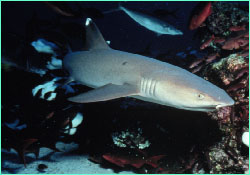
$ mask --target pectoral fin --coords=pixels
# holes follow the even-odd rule
[[[108,84],[103,86],[92,90],[85,93],[80,94],[76,96],[68,98],[68,100],[73,102],[80,103],[87,103],[92,102],[105,101],[119,98],[138,94],[138,90],[137,87],[129,84],[119,85],[112,84]]]

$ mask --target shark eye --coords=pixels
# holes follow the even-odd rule
[[[200,93],[201,94],[197,94],[199,95],[197,96],[199,100],[205,99],[204,98],[205,96],[204,95]]]

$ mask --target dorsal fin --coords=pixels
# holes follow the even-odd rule
[[[88,50],[99,49],[110,49],[110,48],[104,39],[101,33],[98,28],[92,20],[91,18],[87,18],[85,23],[86,33],[86,46]]]

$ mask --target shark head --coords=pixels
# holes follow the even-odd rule
[[[189,75],[189,78],[185,76],[173,75],[174,76],[168,76],[167,80],[163,78],[160,82],[157,83],[155,96],[160,99],[161,103],[178,108],[187,110],[198,111],[205,111],[203,112],[213,111],[222,107],[234,105],[234,101],[224,90],[205,80],[195,75]],[[186,71],[187,75],[190,72]],[[169,78],[169,77],[173,77],[173,79]]]
[[[165,28],[165,31],[166,29],[168,33],[171,33],[171,35],[183,35],[183,32],[175,28]]]
[[[168,24],[164,23],[163,24],[161,27],[161,31],[163,34],[178,35],[183,35],[183,32]]]

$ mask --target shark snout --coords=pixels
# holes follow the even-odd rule
[[[183,35],[183,32],[178,30],[176,33],[176,35]]]
[[[235,102],[230,96],[226,102],[223,102],[217,105],[216,108],[217,109],[222,108],[220,107],[232,106],[236,103]]]
[[[172,30],[171,31],[172,35],[183,35],[183,32],[179,30],[175,29],[174,29]],[[168,31],[169,33],[169,30]]]

